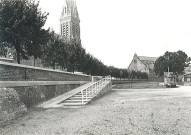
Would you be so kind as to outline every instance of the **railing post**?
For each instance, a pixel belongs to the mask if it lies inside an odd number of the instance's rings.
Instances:
[[[96,93],[97,87],[96,83],[95,86],[94,93]]]
[[[86,102],[87,100],[87,89],[89,88],[86,88]]]
[[[96,92],[96,84],[94,84],[94,95]]]
[[[101,89],[101,80],[99,83],[99,92]]]
[[[103,86],[105,86],[108,82],[109,84],[111,80],[111,76],[105,76],[107,77],[103,78],[100,80],[96,82],[90,86],[85,89],[81,90],[82,98],[82,103],[84,103],[84,101],[88,101],[88,96],[91,97],[93,97],[93,95],[101,90]]]
[[[98,90],[98,81],[96,84],[96,94]]]
[[[102,79],[100,82],[100,91],[101,89],[102,83]]]
[[[99,80],[97,83],[97,92],[99,89]]]
[[[91,96],[93,97],[93,86],[92,84],[90,88],[91,92]]]
[[[87,90],[87,97],[91,96],[90,95],[90,87],[88,87]]]
[[[82,96],[82,103],[84,103],[83,96],[83,90],[81,90]]]

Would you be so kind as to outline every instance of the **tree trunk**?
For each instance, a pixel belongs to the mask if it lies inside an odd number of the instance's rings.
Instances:
[[[34,64],[33,64],[35,67],[35,56],[34,59]]]
[[[17,63],[20,64],[20,53],[17,49]]]
[[[54,62],[53,67],[54,71],[56,66]]]

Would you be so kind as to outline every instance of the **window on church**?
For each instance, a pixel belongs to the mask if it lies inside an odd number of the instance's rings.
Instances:
[[[63,29],[63,34],[65,37],[65,25],[64,23],[62,27]]]
[[[137,60],[134,60],[134,63],[137,63]]]
[[[66,28],[66,38],[68,35],[68,28]]]
[[[72,28],[73,32],[74,37],[75,35],[75,25],[74,23]]]
[[[61,37],[63,35],[62,28],[62,23],[61,26]]]
[[[65,15],[66,13],[66,6],[65,8]]]
[[[66,29],[68,29],[68,21],[66,24]]]
[[[77,29],[78,31],[77,24],[75,30],[77,34]]]
[[[66,38],[68,35],[68,22],[66,22]]]

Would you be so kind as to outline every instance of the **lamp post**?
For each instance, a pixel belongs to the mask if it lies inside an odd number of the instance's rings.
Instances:
[[[169,77],[169,55],[168,57],[168,79]]]

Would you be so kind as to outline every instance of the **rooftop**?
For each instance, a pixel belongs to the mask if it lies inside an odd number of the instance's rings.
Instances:
[[[138,56],[141,61],[156,61],[157,59],[157,57],[152,57],[142,56]]]

